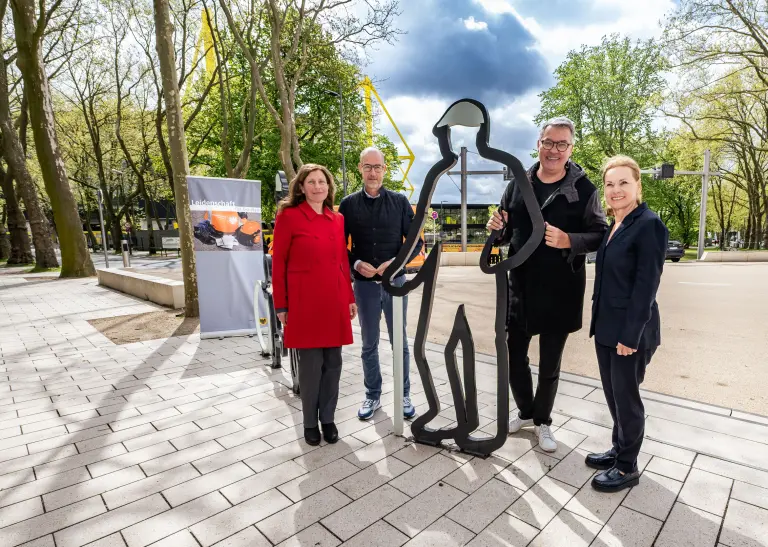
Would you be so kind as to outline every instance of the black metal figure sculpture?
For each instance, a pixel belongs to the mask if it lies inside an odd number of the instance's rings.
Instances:
[[[384,289],[394,296],[405,296],[420,285],[424,285],[414,347],[414,356],[428,401],[428,410],[413,422],[411,430],[417,443],[440,445],[443,439],[453,439],[462,451],[471,454],[486,457],[503,446],[507,437],[507,423],[509,411],[509,369],[506,339],[506,320],[508,287],[507,272],[519,266],[528,259],[541,242],[545,231],[544,220],[531,184],[520,161],[511,154],[489,146],[490,118],[484,105],[476,100],[463,99],[452,104],[433,128],[433,134],[437,138],[442,158],[429,170],[421,190],[415,216],[405,242],[398,255],[383,274]],[[500,232],[495,231],[490,234],[481,253],[480,266],[484,273],[495,275],[496,288],[495,339],[497,360],[497,434],[493,437],[478,438],[471,435],[479,426],[475,372],[474,345],[463,304],[458,307],[452,332],[446,345],[445,360],[455,407],[457,426],[445,429],[434,429],[427,426],[439,413],[440,407],[426,353],[425,346],[442,250],[441,242],[435,246],[417,275],[401,287],[391,285],[392,277],[403,268],[416,243],[425,221],[428,208],[439,178],[457,163],[458,156],[452,150],[450,136],[451,126],[478,127],[476,146],[481,157],[504,164],[517,181],[533,226],[532,236],[507,259],[493,265],[489,263],[490,252]],[[454,352],[460,342],[462,346],[464,379],[463,387]]]

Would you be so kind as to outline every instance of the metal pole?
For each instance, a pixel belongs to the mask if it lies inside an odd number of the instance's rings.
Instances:
[[[467,175],[467,147],[461,147],[461,218],[461,252],[467,252]]]
[[[343,89],[341,84],[339,84],[340,119],[341,135],[341,148],[342,170],[343,196],[347,196],[347,179],[346,175],[345,152],[344,120],[343,107]]]
[[[709,173],[710,161],[710,150],[706,149],[704,155],[704,170],[702,180],[701,200],[700,211],[699,235],[698,240],[698,251],[697,249],[698,260],[701,260],[704,252],[705,237],[706,231],[706,212],[708,193],[708,187],[710,172]]]
[[[403,298],[398,296],[393,296],[393,366],[394,388],[394,433],[398,436],[403,436],[404,432],[403,398],[404,382],[404,371],[403,357],[404,343],[408,343],[403,337],[404,324],[403,309]]]
[[[107,247],[107,240],[106,236],[104,223],[102,209],[102,197],[101,190],[97,190],[97,197],[99,212],[100,222],[102,237],[102,247],[104,255],[106,268],[109,268],[109,261]]]

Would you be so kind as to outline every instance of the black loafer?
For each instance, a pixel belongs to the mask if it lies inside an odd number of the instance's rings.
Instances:
[[[595,476],[592,480],[592,487],[599,491],[606,492],[616,492],[620,490],[638,485],[640,476],[639,470],[628,473],[622,474],[619,470],[614,467]]]
[[[609,470],[615,465],[616,455],[612,449],[603,453],[592,453],[586,456],[585,462],[588,467],[599,470]]]
[[[321,440],[320,430],[317,426],[313,428],[304,428],[304,436],[305,440],[308,444],[312,446],[316,446],[320,444]]]
[[[338,442],[338,432],[337,428],[333,422],[327,424],[322,424],[323,437],[327,443],[332,444]]]

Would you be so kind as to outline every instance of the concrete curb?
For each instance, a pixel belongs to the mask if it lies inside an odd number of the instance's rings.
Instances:
[[[158,304],[176,309],[184,308],[184,281],[177,281],[145,274],[127,271],[119,268],[97,268],[98,284]]]
[[[703,253],[702,260],[704,262],[768,262],[768,251],[714,251]]]

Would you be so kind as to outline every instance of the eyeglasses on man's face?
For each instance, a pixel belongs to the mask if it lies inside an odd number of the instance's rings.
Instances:
[[[566,141],[558,141],[556,142],[549,139],[545,139],[541,141],[541,146],[545,149],[550,150],[554,147],[560,152],[564,152],[572,145]]]
[[[381,173],[384,169],[385,166],[380,164],[364,164],[362,169],[366,172],[370,172],[373,171],[377,173]]]

